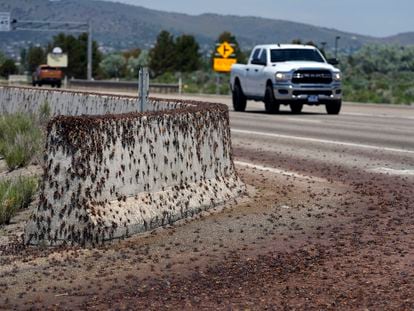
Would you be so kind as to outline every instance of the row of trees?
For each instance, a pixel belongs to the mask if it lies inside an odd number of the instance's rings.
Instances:
[[[184,74],[204,69],[208,71],[211,67],[213,54],[206,56],[201,54],[199,45],[196,40],[192,35],[183,35],[175,37],[167,31],[161,31],[157,38],[153,48],[148,51],[142,51],[138,49],[120,53],[113,53],[105,56],[100,66],[102,70],[101,74],[108,78],[136,78],[138,68],[142,66],[149,66],[152,78],[157,78],[161,77],[167,73],[179,72]],[[239,62],[246,62],[246,56],[241,50],[235,36],[228,32],[224,32],[218,38],[218,42],[226,41],[235,44],[235,54]]]
[[[152,78],[159,77],[166,73],[173,72],[179,72],[183,73],[194,72],[198,70],[209,70],[211,67],[211,60],[214,55],[203,55],[201,54],[199,45],[194,36],[185,34],[175,37],[170,33],[166,31],[161,31],[157,38],[153,48],[148,51],[137,48],[127,51],[112,53],[104,55],[99,51],[97,42],[93,41],[93,76],[97,79],[119,78],[128,79],[133,79],[137,77],[139,68],[143,66],[149,66]],[[52,41],[45,47],[37,46],[33,46],[27,49],[23,49],[20,56],[21,62],[19,71],[31,73],[35,71],[38,65],[46,63],[47,55],[57,46],[61,47],[63,51],[69,55],[69,67],[64,69],[66,76],[82,79],[86,79],[87,51],[87,34],[82,34],[77,37],[61,33],[53,37]],[[235,53],[239,62],[246,62],[246,56],[241,50],[235,36],[228,32],[223,32],[216,41],[221,42],[226,41],[235,44]],[[5,76],[8,72],[14,73],[18,70],[14,68],[5,72]],[[10,60],[6,65],[10,65]]]
[[[206,69],[211,68],[212,60],[214,56],[214,52],[207,57],[200,55],[199,46],[195,38],[190,35],[182,35],[176,38],[167,31],[163,31],[158,35],[155,46],[150,50],[150,61],[149,66],[155,78],[167,72],[179,72],[183,73],[196,71],[202,68]],[[246,55],[242,52],[235,36],[228,32],[224,32],[218,37],[217,42],[222,42],[226,41],[235,45],[235,55],[239,63],[240,62],[246,62]]]
[[[149,66],[152,72],[155,77],[167,72],[189,72],[198,70],[201,65],[201,57],[198,44],[194,37],[190,35],[182,35],[176,38],[167,31],[161,31],[157,38],[155,46],[151,49],[149,54],[150,58]]]
[[[142,51],[137,48],[131,50],[120,53],[116,53],[110,54],[105,56],[100,64],[101,73],[100,71],[101,77],[106,78],[116,78],[137,79],[139,67],[148,66],[149,60],[148,51]]]

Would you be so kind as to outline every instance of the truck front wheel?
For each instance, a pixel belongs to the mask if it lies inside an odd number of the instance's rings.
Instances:
[[[246,108],[247,101],[245,95],[244,95],[240,85],[239,84],[235,84],[234,87],[234,89],[232,93],[233,106],[234,110],[240,112],[244,112]]]
[[[331,115],[338,115],[341,109],[342,101],[340,100],[334,100],[336,101],[331,101],[326,103],[325,105],[327,113]]]
[[[268,85],[266,88],[264,101],[265,105],[266,112],[270,114],[274,114],[279,112],[279,110],[280,104],[275,100],[272,86]]]

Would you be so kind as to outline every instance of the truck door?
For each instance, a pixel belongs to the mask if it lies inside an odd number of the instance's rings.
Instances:
[[[252,95],[254,91],[253,82],[252,77],[253,79],[253,73],[256,67],[255,63],[259,60],[259,56],[262,49],[261,48],[257,48],[252,52],[251,56],[252,55],[250,60],[248,64],[245,68],[246,72],[244,84],[242,81],[242,87],[245,94]]]
[[[259,54],[252,67],[250,75],[250,81],[251,91],[250,95],[259,97],[263,97],[265,93],[266,82],[266,78],[264,70],[265,70],[267,63],[267,49],[262,49]]]

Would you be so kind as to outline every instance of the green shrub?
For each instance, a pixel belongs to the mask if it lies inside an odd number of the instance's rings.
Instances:
[[[32,177],[20,177],[14,180],[10,180],[0,181],[0,225],[9,223],[11,218],[20,210],[28,207],[32,200],[35,193],[37,189],[38,183],[36,178]]]
[[[343,84],[345,100],[350,101],[379,103],[408,104],[414,103],[414,72],[414,64],[413,60],[414,52],[414,47],[406,47],[383,45],[367,45],[351,55],[341,57],[340,66],[344,76],[344,82]]]
[[[40,124],[45,124],[49,121],[51,114],[51,108],[48,102],[49,101],[44,101],[43,104],[40,105],[38,113],[39,120]]]
[[[10,115],[6,115],[0,116],[0,153],[4,158],[9,169],[13,170],[19,167],[22,167],[30,163],[31,159],[41,150],[42,142],[43,141],[41,128],[40,127],[33,116],[25,114],[14,114]]]

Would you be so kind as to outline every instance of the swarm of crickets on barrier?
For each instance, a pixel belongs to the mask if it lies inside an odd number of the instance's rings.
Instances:
[[[179,218],[190,216],[199,211],[189,208],[191,200],[207,208],[216,204],[215,198],[226,189],[233,189],[235,184],[228,181],[229,177],[236,177],[232,159],[228,110],[225,105],[187,101],[149,99],[149,112],[143,113],[130,112],[136,108],[136,98],[132,97],[61,91],[42,90],[41,99],[53,103],[53,114],[57,116],[48,123],[44,175],[40,192],[38,209],[30,219],[36,228],[28,233],[27,243],[43,241],[49,244],[71,243],[76,244],[99,244],[116,236],[127,237],[130,231],[132,209],[125,205],[133,199],[133,207],[142,217],[143,229],[148,230],[161,225],[169,224]],[[152,219],[147,217],[149,206],[164,210],[162,216]],[[27,90],[25,100],[37,97]],[[212,184],[211,178],[218,182]],[[225,193],[227,199],[231,196]]]

